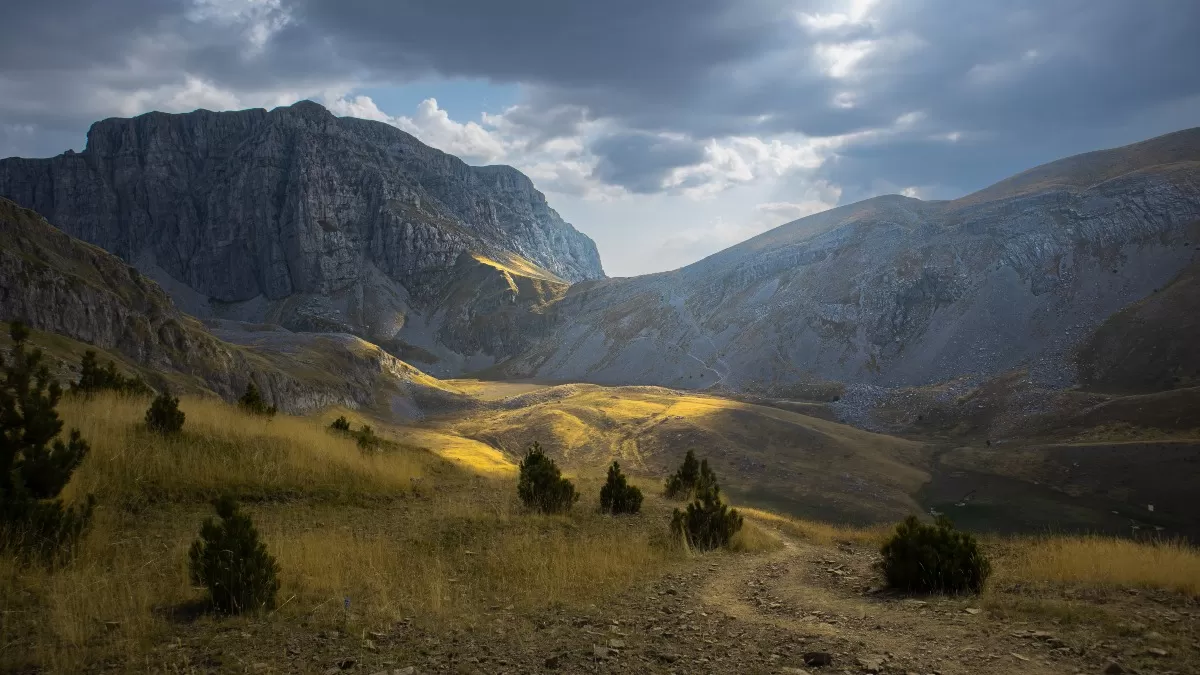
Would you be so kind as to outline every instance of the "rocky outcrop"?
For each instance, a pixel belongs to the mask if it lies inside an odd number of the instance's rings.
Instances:
[[[0,159],[0,195],[41,213],[66,232],[116,254],[163,284],[183,309],[198,316],[273,321],[298,330],[341,330],[384,342],[398,338],[412,315],[427,327],[461,254],[522,258],[541,275],[565,282],[602,278],[603,272],[594,243],[562,220],[524,174],[505,166],[472,167],[387,124],[334,116],[317,104],[304,101],[288,107],[216,113],[202,110],[182,115],[150,113],[130,119],[108,119],[92,125],[85,150],[48,159]],[[494,353],[506,356],[513,348],[497,343]]]
[[[242,393],[251,379],[256,382],[270,402],[291,413],[338,405],[356,408],[374,406],[419,417],[423,408],[455,406],[457,396],[424,374],[370,344],[347,335],[297,335],[281,329],[254,330],[246,325],[225,331],[230,339],[217,339],[199,321],[176,310],[167,294],[154,282],[114,256],[55,229],[36,213],[0,198],[0,321],[22,320],[37,330],[55,333],[123,355],[129,361],[161,376],[178,387],[206,389],[231,400]]]
[[[664,274],[577,284],[554,308],[555,330],[526,354],[502,366],[506,375],[592,382],[760,390],[784,396],[801,384],[826,381],[889,387],[923,385],[961,377],[984,378],[1023,368],[1039,386],[1060,387],[1078,382],[1076,349],[1108,316],[1162,288],[1198,257],[1196,223],[1200,215],[1200,128],[1117,149],[1072,158],[1038,168],[958,201],[929,202],[897,196],[879,197],[789,223],[680,270]]]

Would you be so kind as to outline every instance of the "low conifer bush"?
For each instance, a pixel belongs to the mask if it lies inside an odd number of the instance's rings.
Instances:
[[[27,559],[34,558],[52,562],[67,558],[89,524],[94,503],[89,495],[85,506],[66,507],[58,496],[90,449],[77,430],[71,430],[66,442],[59,438],[63,425],[55,409],[64,391],[50,376],[40,349],[27,349],[28,329],[18,321],[10,325],[10,335],[14,344],[8,360],[0,358],[0,371],[4,378],[0,385],[0,548]]]
[[[105,366],[100,367],[95,350],[87,350],[82,357],[80,378],[72,387],[72,393],[90,394],[106,391],[113,391],[134,396],[148,396],[153,393],[149,386],[141,379],[137,377],[126,377],[117,372],[115,364],[110,359]]]
[[[549,458],[535,440],[530,446],[525,457],[519,465],[518,496],[523,504],[528,508],[545,513],[558,513],[567,511],[579,498],[572,483],[561,476],[561,472],[553,460]]]
[[[219,520],[205,519],[199,537],[189,549],[189,571],[193,583],[206,587],[212,607],[220,613],[237,614],[273,608],[280,584],[278,580],[279,566],[268,552],[250,518],[240,511],[233,498],[225,495],[214,503]]]
[[[185,420],[185,413],[179,409],[179,399],[171,395],[169,391],[165,390],[155,398],[146,412],[145,421],[147,428],[159,434],[170,435],[180,433]]]
[[[639,512],[643,500],[643,496],[639,488],[628,484],[627,479],[620,469],[619,463],[614,461],[608,471],[607,480],[600,492],[600,505],[601,511],[615,515],[624,513],[635,514]]]
[[[706,551],[728,546],[731,539],[743,526],[743,517],[722,500],[718,480],[705,459],[695,470],[696,479],[692,493],[694,497],[684,510],[676,508],[673,513],[670,529],[674,535],[683,539],[690,548],[700,551]],[[689,451],[689,456],[694,463],[694,458]]]
[[[882,560],[877,564],[890,587],[911,592],[979,593],[991,571],[990,563],[971,534],[955,529],[951,521],[943,516],[934,524],[922,524],[915,516],[910,516],[899,524],[891,537],[881,548]]]
[[[252,414],[270,417],[277,413],[277,409],[275,405],[268,406],[262,396],[258,388],[254,382],[250,381],[245,392],[238,402],[239,406],[244,410]]]
[[[351,427],[349,422],[345,416],[340,416],[331,423],[330,428],[331,430],[343,432],[349,432]]]

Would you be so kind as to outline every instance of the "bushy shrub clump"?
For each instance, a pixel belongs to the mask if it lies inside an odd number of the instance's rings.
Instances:
[[[614,461],[608,471],[607,480],[600,492],[600,506],[602,511],[616,515],[624,513],[635,514],[639,512],[643,500],[643,496],[639,488],[628,484],[627,479],[620,469],[619,463]]]
[[[374,433],[373,428],[368,425],[364,425],[359,431],[354,433],[358,447],[362,450],[372,450],[378,447],[382,444],[382,439]]]
[[[686,542],[689,547],[702,552],[726,546],[743,525],[743,518],[736,510],[729,507],[721,498],[719,484],[715,475],[704,459],[694,471],[695,480],[689,491],[694,497],[684,510],[674,509],[671,525],[672,532]],[[677,476],[684,474],[690,463],[695,466],[695,456],[690,451]]]
[[[535,440],[530,446],[525,457],[519,465],[518,496],[526,507],[545,513],[557,513],[567,511],[579,498],[572,483],[561,476],[561,472],[555,463],[544,452]]]
[[[268,406],[263,398],[258,388],[254,382],[250,381],[245,392],[238,402],[239,406],[244,410],[252,414],[260,415],[269,417],[273,416],[277,413],[277,409],[275,405]]]
[[[66,507],[58,496],[90,449],[77,430],[72,430],[66,442],[58,438],[63,425],[55,408],[63,393],[59,384],[51,378],[40,349],[27,350],[28,328],[16,321],[9,328],[14,346],[8,360],[0,358],[3,380],[0,384],[0,548],[27,558],[35,557],[49,562],[67,557],[89,523],[93,508],[91,496],[82,507]]]
[[[179,399],[171,395],[169,391],[165,390],[152,401],[145,415],[145,423],[150,430],[163,435],[172,435],[180,432],[185,420],[185,413],[179,409]]]
[[[708,467],[707,460],[697,461],[693,451],[689,449],[683,462],[677,471],[666,482],[664,488],[664,495],[669,498],[688,500],[699,497],[716,483],[715,473]]]
[[[233,498],[225,495],[214,503],[220,522],[207,518],[203,524],[199,539],[194,542],[189,551],[189,570],[193,583],[204,586],[207,590],[212,607],[222,613],[234,614],[273,608],[280,584],[278,580],[279,565],[267,551],[249,517],[241,512]]]
[[[72,392],[82,394],[89,394],[105,391],[114,391],[134,396],[150,396],[153,392],[149,387],[140,377],[126,377],[117,372],[114,362],[109,360],[105,366],[99,366],[96,351],[89,350],[84,353],[81,364],[80,380],[72,386]]]
[[[964,592],[979,593],[991,571],[990,563],[971,534],[956,530],[949,519],[941,517],[932,525],[922,523],[914,516],[910,516],[898,526],[894,534],[881,548],[882,560],[877,564],[890,587],[912,592]]]
[[[345,416],[340,416],[330,424],[330,429],[335,431],[346,432],[350,431],[350,424]]]

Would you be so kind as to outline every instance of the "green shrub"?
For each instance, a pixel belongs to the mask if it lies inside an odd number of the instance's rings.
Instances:
[[[40,349],[27,351],[25,343],[29,334],[23,323],[14,322],[9,329],[14,345],[8,362],[0,358],[4,379],[0,386],[0,547],[26,558],[37,557],[49,562],[67,557],[89,523],[94,503],[89,495],[86,504],[78,508],[65,506],[57,497],[90,448],[77,431],[72,429],[66,442],[58,438],[63,425],[55,409],[63,390],[50,376]]]
[[[546,513],[556,513],[568,510],[579,498],[572,483],[561,476],[559,468],[543,451],[538,443],[534,442],[530,446],[526,455],[519,466],[518,496],[526,507]]]
[[[382,443],[382,439],[375,435],[372,427],[368,425],[364,425],[358,432],[354,433],[358,447],[362,450],[371,450],[379,447]]]
[[[664,488],[664,495],[669,498],[689,500],[700,497],[716,483],[715,473],[708,466],[707,459],[697,462],[693,451],[689,450],[679,469],[666,482]]]
[[[349,422],[344,416],[340,416],[331,423],[330,428],[331,430],[343,432],[349,432],[351,427]]]
[[[914,516],[910,516],[898,525],[894,534],[881,548],[882,560],[877,564],[890,587],[911,592],[965,592],[980,593],[991,570],[990,563],[980,550],[974,536],[955,529],[949,519],[941,516],[934,525],[923,524]]]
[[[618,462],[614,461],[609,469],[606,483],[600,490],[600,507],[603,512],[614,514],[620,514],[624,513],[635,514],[639,512],[643,500],[643,496],[639,488],[630,485],[621,470]]]
[[[689,547],[703,552],[728,545],[731,539],[742,527],[743,519],[736,510],[729,507],[721,498],[719,484],[714,473],[705,459],[695,472],[695,484],[691,491],[695,496],[692,502],[688,504],[685,510],[674,509],[671,525],[672,533],[684,540]]]
[[[238,402],[239,406],[246,411],[253,414],[271,417],[277,413],[277,409],[275,405],[268,406],[262,396],[258,388],[254,382],[250,381],[245,392]]]
[[[103,368],[98,363],[96,351],[87,350],[82,359],[80,377],[79,381],[72,386],[73,393],[88,394],[104,391],[115,391],[135,396],[148,396],[153,393],[149,386],[141,379],[137,377],[125,377],[117,372],[115,364],[110,359]]]
[[[208,518],[203,524],[199,539],[194,542],[189,551],[189,570],[193,583],[206,587],[212,607],[222,613],[234,614],[273,608],[280,584],[278,580],[279,567],[275,560],[267,551],[249,517],[241,513],[232,497],[224,496],[214,503],[220,523]]]
[[[169,391],[165,390],[155,398],[146,412],[145,417],[145,423],[150,430],[164,435],[170,435],[180,432],[185,420],[185,413],[178,408],[179,400],[171,395]]]

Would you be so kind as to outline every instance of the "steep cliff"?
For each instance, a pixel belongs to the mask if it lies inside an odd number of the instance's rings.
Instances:
[[[829,381],[893,387],[936,383],[963,376],[984,378],[1015,369],[1028,369],[1035,383],[1056,388],[1078,382],[1076,349],[1116,311],[1163,288],[1200,254],[1200,128],[1117,149],[1083,155],[1042,166],[960,200],[929,202],[897,196],[881,197],[827,211],[780,227],[675,272],[578,284],[553,308],[555,330],[528,353],[505,364],[498,372],[513,376],[696,388],[721,387],[786,394],[802,383]]]
[[[522,259],[539,276],[563,283],[604,277],[594,242],[564,222],[523,174],[507,166],[472,167],[387,124],[334,116],[317,104],[304,101],[288,107],[216,113],[202,110],[182,115],[150,113],[130,119],[108,119],[92,125],[85,150],[48,159],[0,159],[0,195],[41,213],[66,232],[116,254],[163,284],[184,310],[196,315],[255,321],[267,319],[298,330],[334,330],[354,333],[382,343],[398,340],[411,317],[418,320],[420,336],[452,360],[467,347],[440,338],[437,305],[463,254]],[[524,343],[516,336],[498,335],[489,344],[485,360],[516,352]]]
[[[164,379],[177,388],[207,390],[228,398],[238,397],[252,378],[270,400],[291,413],[335,405],[382,408],[409,417],[420,416],[424,407],[442,409],[459,404],[459,397],[429,377],[370,344],[347,335],[298,335],[282,330],[256,330],[248,325],[220,331],[226,339],[215,337],[201,322],[176,310],[167,294],[154,282],[114,256],[59,231],[34,212],[0,198],[0,322],[20,320],[39,330],[54,333],[109,351],[146,372],[154,382]]]

